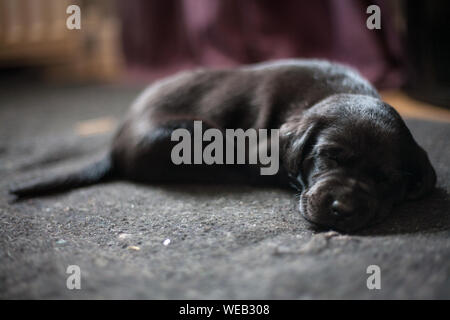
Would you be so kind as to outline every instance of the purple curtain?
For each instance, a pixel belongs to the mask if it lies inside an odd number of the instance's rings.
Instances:
[[[314,1],[292,0],[277,1],[266,0],[128,0],[118,2],[122,20],[124,53],[130,70],[155,77],[161,76],[182,69],[197,66],[224,67],[281,58],[300,57],[311,57],[324,58],[348,64],[355,67],[365,76],[379,87],[396,87],[402,84],[402,48],[399,37],[394,31],[391,21],[391,13],[388,1],[334,0],[318,0]],[[369,30],[366,26],[366,8],[371,4],[377,4],[381,9],[381,30]]]

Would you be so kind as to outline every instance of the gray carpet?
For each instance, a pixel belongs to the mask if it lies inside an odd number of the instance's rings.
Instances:
[[[450,124],[412,120],[407,122],[415,137],[427,150],[438,174],[438,190],[426,199],[401,205],[386,222],[355,235],[343,235],[333,232],[316,232],[300,217],[295,208],[295,194],[274,189],[240,188],[221,186],[146,186],[123,182],[109,183],[17,203],[8,203],[7,186],[31,178],[79,167],[96,157],[107,145],[110,134],[78,137],[73,129],[76,122],[111,115],[119,119],[140,89],[108,86],[69,87],[15,86],[0,87],[0,298],[71,298],[230,299],[301,299],[334,298],[376,299],[385,298],[450,298],[450,174],[449,157]],[[67,290],[67,265],[78,265],[81,269],[81,290]],[[378,265],[381,269],[381,290],[369,290],[366,285],[368,265]]]

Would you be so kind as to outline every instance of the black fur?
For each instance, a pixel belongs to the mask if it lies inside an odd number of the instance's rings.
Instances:
[[[394,204],[425,195],[434,187],[436,176],[425,152],[418,146],[401,118],[393,108],[382,101],[376,90],[352,68],[319,60],[297,60],[293,59],[254,65],[228,70],[199,70],[181,73],[153,84],[138,97],[113,140],[110,155],[100,162],[79,172],[48,180],[34,182],[10,191],[18,197],[33,196],[84,186],[114,178],[153,183],[172,182],[230,182],[281,185],[294,185],[301,190],[299,210],[311,222],[331,228],[348,231],[357,229],[386,216]],[[174,144],[170,139],[172,130],[179,128],[192,130],[193,120],[202,120],[206,128],[229,129],[280,129],[280,159],[283,166],[276,176],[261,176],[255,166],[185,165],[176,166],[171,162],[170,152]]]

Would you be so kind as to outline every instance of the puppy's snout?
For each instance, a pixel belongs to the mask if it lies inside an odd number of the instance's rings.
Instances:
[[[331,212],[334,217],[339,218],[348,218],[354,215],[355,214],[355,210],[354,206],[349,200],[341,199],[342,200],[337,199],[332,202],[331,207]]]
[[[354,179],[348,179],[348,183],[344,185],[342,184],[335,185],[331,191],[328,196],[329,200],[329,213],[331,213],[331,218],[337,220],[343,220],[353,218],[356,214],[363,215],[367,209],[367,199],[365,193],[361,187],[361,183]]]
[[[302,212],[306,219],[319,225],[332,228],[343,231],[348,231],[356,229],[366,224],[372,218],[375,213],[377,205],[377,200],[372,191],[369,184],[355,179],[340,179],[334,178],[332,179],[324,179],[320,181],[302,195],[300,204]]]

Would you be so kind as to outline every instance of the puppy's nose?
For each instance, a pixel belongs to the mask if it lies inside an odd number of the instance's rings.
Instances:
[[[334,200],[331,205],[331,214],[339,218],[344,218],[349,217],[353,215],[355,210],[354,209],[349,203],[341,200]]]

